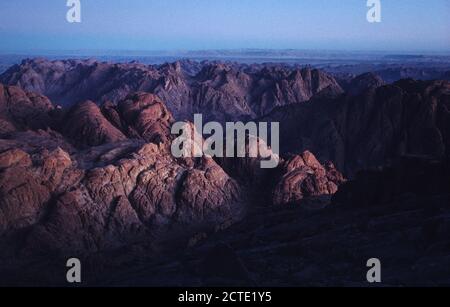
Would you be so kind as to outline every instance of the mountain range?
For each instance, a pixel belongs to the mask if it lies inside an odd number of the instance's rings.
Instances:
[[[109,101],[116,103],[132,92],[142,91],[154,93],[162,99],[177,120],[191,119],[193,113],[205,113],[204,117],[208,120],[229,121],[251,119],[268,113],[276,107],[289,103],[305,102],[318,93],[326,93],[332,95],[342,93],[342,89],[334,78],[323,72],[312,68],[290,69],[282,67],[260,67],[233,65],[214,62],[201,64],[193,61],[178,62],[155,66],[136,63],[116,64],[86,60],[49,61],[42,59],[23,61],[20,65],[13,66],[1,76],[0,82],[9,85],[16,85],[28,91],[45,95],[55,103],[67,108],[83,100],[92,100],[99,104]]]
[[[159,65],[146,65],[138,63],[117,64],[87,60],[58,60],[32,59],[13,66],[0,76],[0,235],[1,283],[28,284],[46,284],[63,284],[64,275],[49,264],[76,254],[91,267],[88,275],[92,284],[155,284],[214,285],[238,282],[248,285],[338,284],[355,285],[360,272],[356,269],[340,281],[326,276],[342,276],[348,267],[388,250],[387,261],[400,266],[385,277],[392,285],[450,283],[447,273],[450,184],[449,154],[450,138],[450,81],[441,80],[427,81],[404,79],[391,83],[372,72],[342,80],[318,69],[273,65],[183,61]],[[280,122],[280,166],[272,170],[259,169],[259,158],[175,158],[170,154],[172,124],[177,120],[191,121],[194,113],[202,113],[206,120]],[[134,267],[149,273],[140,279],[129,275]],[[221,263],[231,263],[229,269],[221,269]]]

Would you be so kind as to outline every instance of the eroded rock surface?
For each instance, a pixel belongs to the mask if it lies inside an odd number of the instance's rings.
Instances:
[[[136,242],[145,242],[153,244],[166,239],[166,234],[179,232],[186,236],[191,229],[201,228],[214,229],[223,223],[238,219],[246,209],[245,197],[241,188],[212,158],[176,159],[171,155],[170,150],[172,116],[160,99],[153,95],[141,92],[129,95],[117,105],[100,108],[93,102],[88,101],[77,104],[66,113],[50,114],[54,109],[45,98],[24,92],[16,87],[0,87],[4,91],[2,103],[9,112],[4,118],[15,128],[0,140],[0,236],[8,242],[18,236],[21,240],[9,246],[9,250],[15,250],[21,255],[36,255],[42,253],[66,254],[72,252],[84,254],[127,246]],[[18,116],[10,111],[31,103],[37,98],[39,108],[30,110],[40,117],[42,127],[29,124],[36,116],[25,114],[20,126]]]
[[[345,181],[343,175],[339,173],[330,161],[323,167],[312,153],[307,151],[288,160],[282,166],[283,174],[274,191],[273,200],[274,205],[293,204],[297,203],[305,198],[317,196],[332,195],[337,192],[339,186]]]

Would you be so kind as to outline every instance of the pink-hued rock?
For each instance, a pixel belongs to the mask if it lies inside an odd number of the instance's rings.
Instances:
[[[162,143],[168,143],[171,139],[171,125],[174,121],[173,117],[164,104],[157,96],[142,92],[130,95],[118,103],[118,110],[123,123],[127,126],[129,131],[133,131],[136,133],[147,142],[152,142],[157,144]]]
[[[61,129],[64,135],[71,139],[76,145],[83,146],[97,146],[102,144],[122,141],[126,139],[126,136],[109,122],[103,115],[97,105],[91,101],[85,101],[85,102],[78,104],[71,109],[61,124]]]
[[[275,187],[273,198],[274,205],[293,204],[298,203],[305,198],[326,195],[332,195],[337,192],[339,185],[345,182],[344,176],[335,169],[334,165],[329,162],[323,167],[311,152],[306,151],[300,155],[295,156],[284,163],[282,167],[284,173],[281,179]]]
[[[173,160],[163,148],[153,144],[147,144],[129,156],[106,166],[83,171],[77,169],[66,171],[64,179],[59,178],[60,173],[56,172],[56,177],[49,178],[51,183],[73,181],[77,174],[81,175],[74,184],[59,193],[53,200],[55,205],[51,208],[47,207],[38,199],[35,204],[43,210],[49,210],[47,218],[43,221],[34,225],[28,240],[30,248],[81,252],[101,250],[120,246],[124,244],[145,239],[155,231],[169,225],[186,225],[187,229],[196,225],[215,225],[230,218],[237,217],[244,208],[243,198],[237,184],[211,159],[206,158],[193,167],[188,167]],[[64,160],[60,158],[46,160],[48,165],[56,166]],[[46,198],[54,190],[50,189],[39,189],[46,192]],[[66,170],[64,163],[59,169]]]
[[[44,150],[39,154],[31,156],[23,151],[14,149],[0,154],[1,165],[2,164],[0,175],[0,234],[6,231],[11,231],[30,226],[38,222],[41,217],[45,214],[47,205],[52,197],[52,193],[69,188],[72,181],[70,177],[64,175],[67,170],[72,167],[72,162],[70,157],[67,153],[60,149],[51,152]]]
[[[47,97],[33,93],[26,92],[16,86],[5,86],[0,83],[0,135],[10,133],[18,130],[35,129],[44,129],[50,126],[51,124],[50,112],[54,110],[54,107]]]
[[[164,233],[178,231],[188,234],[190,230],[199,227],[217,228],[223,223],[240,217],[246,206],[242,190],[234,180],[226,174],[212,158],[205,157],[196,159],[175,159],[170,152],[172,116],[160,99],[153,95],[145,93],[136,93],[129,96],[117,106],[111,106],[106,117],[97,105],[89,101],[78,104],[60,118],[56,128],[60,128],[63,136],[47,127],[47,130],[28,130],[23,127],[9,135],[12,139],[0,139],[0,237],[10,237],[26,229],[25,236],[21,241],[20,252],[24,255],[40,252],[68,253],[73,252],[86,253],[110,249],[138,242],[155,242],[164,240]],[[17,90],[17,97],[28,97],[33,95]],[[117,121],[109,122],[110,117],[115,115]],[[14,108],[13,102],[10,98],[8,102]],[[74,148],[68,142],[78,147]]]

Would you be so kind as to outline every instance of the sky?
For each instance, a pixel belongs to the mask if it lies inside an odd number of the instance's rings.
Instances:
[[[450,51],[450,0],[381,0],[382,10],[382,23],[369,23],[366,18],[367,11],[366,0],[85,0],[80,0],[82,23],[67,23],[67,0],[0,0],[0,52],[42,50],[193,50],[257,48],[266,49],[307,49],[385,51]]]

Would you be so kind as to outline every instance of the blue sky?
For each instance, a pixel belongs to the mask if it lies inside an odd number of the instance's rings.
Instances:
[[[413,51],[450,51],[450,0],[382,0],[382,23],[372,25],[366,21],[366,0],[87,0],[82,0],[82,24],[69,24],[65,18],[67,10],[66,0],[2,0],[0,6],[0,51],[105,49],[116,50],[181,50],[256,48],[283,49],[287,48],[306,49]]]

